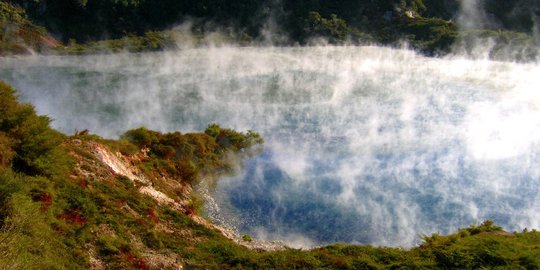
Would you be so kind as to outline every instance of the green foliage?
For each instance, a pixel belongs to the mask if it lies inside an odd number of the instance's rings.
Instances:
[[[147,246],[153,249],[160,249],[164,248],[164,244],[160,238],[162,237],[159,232],[155,232],[157,231],[149,228],[143,236],[143,240],[146,245]]]
[[[25,11],[21,8],[3,0],[0,0],[0,55],[5,55],[23,53],[28,53],[29,50],[42,51],[47,48],[54,47],[59,45],[57,41],[47,35],[46,30],[33,24],[26,16]]]
[[[131,248],[125,239],[114,235],[107,234],[103,234],[97,239],[96,243],[99,248],[99,251],[102,255],[107,256],[120,254],[123,251],[129,251]]]
[[[57,146],[64,140],[65,136],[49,127],[50,120],[48,117],[36,115],[33,106],[26,104],[19,104],[15,96],[14,91],[11,87],[0,81],[0,148],[4,149],[1,155],[1,164],[7,165],[9,162],[15,170],[34,175],[63,175],[69,170],[70,164],[70,160],[67,155]]]
[[[316,36],[329,37],[331,42],[343,42],[349,34],[350,30],[345,20],[338,18],[336,14],[331,14],[330,19],[323,18],[319,13],[315,11],[310,11],[308,17],[307,26],[309,35]]]
[[[45,197],[35,195],[46,190],[51,191],[51,186],[46,178],[37,178],[6,172],[0,176],[0,193],[2,197],[1,211],[2,215],[0,230],[0,264],[7,269],[13,268],[18,269],[60,269],[65,268],[84,269],[86,261],[79,257],[77,253],[66,246],[63,238],[59,236],[50,223],[54,218],[48,208],[43,206],[48,202],[41,199]]]
[[[225,159],[225,155],[229,152],[239,152],[244,151],[255,145],[265,142],[258,133],[251,131],[244,133],[237,132],[231,129],[225,129],[216,124],[210,124],[204,133],[196,134],[182,134],[179,132],[167,133],[163,134],[155,131],[151,131],[143,127],[128,131],[121,136],[122,139],[134,144],[141,148],[149,148],[152,159],[146,161],[146,171],[155,170],[159,170],[164,171],[174,176],[178,176],[183,180],[192,183],[196,182],[202,174],[216,176],[220,174],[229,172],[232,166],[231,161]]]
[[[0,170],[10,165],[13,157],[15,153],[12,148],[12,142],[11,138],[7,136],[4,132],[0,132]]]
[[[104,140],[98,137],[94,137],[89,139],[91,140],[103,142],[106,145],[114,152],[118,152],[124,155],[128,156],[136,154],[139,150],[139,147],[128,140],[124,139],[114,140]]]
[[[405,11],[406,10],[414,11],[415,13],[419,14],[424,13],[427,9],[426,5],[423,2],[423,0],[401,0],[400,3],[400,9]]]
[[[0,232],[0,253],[8,254],[9,260],[0,261],[0,264],[19,269],[34,268],[66,268],[66,265],[82,263],[80,268],[84,268],[84,258],[78,258],[75,252],[68,252],[65,244],[51,225],[57,221],[53,214],[60,212],[61,201],[54,186],[52,181],[58,181],[66,177],[72,166],[71,160],[61,146],[65,136],[49,128],[49,118],[37,115],[31,105],[19,103],[12,88],[4,83],[0,82]]]
[[[250,235],[246,235],[248,234],[242,236],[242,238],[243,241],[249,242],[253,241],[253,240]]]
[[[206,134],[210,136],[210,137],[217,138],[221,131],[221,127],[217,124],[213,123],[215,124],[211,124],[206,128],[205,133]]]
[[[231,149],[237,151],[248,148],[255,145],[264,143],[263,138],[257,133],[251,130],[244,134],[244,133],[237,132],[231,129],[222,129],[219,125],[215,124],[210,124],[205,131],[205,133],[215,139],[216,142],[222,147],[226,149]]]
[[[491,220],[486,220],[481,224],[477,226],[475,226],[473,225],[465,229],[470,233],[470,235],[480,234],[479,233],[485,232],[489,232],[502,231],[502,227],[498,226]]]
[[[151,31],[140,35],[135,35],[131,34],[115,39],[88,42],[84,43],[78,43],[74,40],[70,40],[67,47],[58,47],[54,50],[59,53],[72,54],[108,53],[113,52],[132,52],[155,51],[167,49],[177,49],[177,43],[181,38],[180,33],[173,31],[163,31],[159,32],[155,31]]]
[[[435,234],[431,236],[423,238],[424,242],[418,249],[433,258],[437,266],[441,268],[466,269],[491,268],[501,267],[507,269],[518,269],[521,267],[529,267],[525,269],[534,269],[538,267],[540,263],[537,259],[531,259],[538,257],[540,242],[537,241],[540,234],[536,232],[512,233],[504,232],[500,226],[495,225],[493,221],[488,220],[479,225],[474,225],[459,231],[458,233],[446,236]]]
[[[443,53],[448,51],[458,35],[457,26],[452,22],[434,18],[415,18],[409,20],[403,27],[403,32],[407,34],[412,46],[427,53]]]
[[[141,148],[148,147],[153,144],[154,144],[158,141],[158,137],[159,133],[154,131],[149,130],[143,127],[141,127],[136,129],[130,130],[124,133],[121,137],[121,138],[126,140],[136,145]]]

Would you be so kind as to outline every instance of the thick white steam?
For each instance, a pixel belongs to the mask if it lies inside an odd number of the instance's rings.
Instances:
[[[171,52],[96,56],[56,56],[1,59],[0,78],[15,86],[23,100],[33,102],[39,113],[49,115],[54,119],[53,126],[67,133],[86,128],[105,137],[116,137],[127,129],[143,126],[163,131],[199,131],[213,121],[234,129],[259,131],[265,138],[265,153],[248,161],[238,176],[220,180],[216,191],[216,219],[260,239],[285,241],[296,246],[310,246],[339,241],[380,245],[409,246],[417,242],[420,234],[449,231],[491,218],[508,229],[538,228],[540,197],[540,95],[538,91],[540,68],[537,63],[521,64],[457,58],[440,59],[423,57],[409,51],[374,47],[328,47],[301,48],[194,48]]]

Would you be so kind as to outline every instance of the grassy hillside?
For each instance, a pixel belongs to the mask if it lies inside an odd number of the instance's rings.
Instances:
[[[263,143],[262,138],[254,132],[241,133],[212,124],[202,133],[183,134],[179,132],[161,133],[141,128],[128,131],[118,140],[105,140],[84,130],[70,137],[49,128],[50,118],[36,115],[32,105],[19,103],[14,89],[0,81],[0,264],[3,269],[281,269],[469,269],[487,268],[508,269],[538,269],[540,265],[540,233],[535,231],[506,232],[490,221],[463,229],[454,234],[425,236],[421,245],[407,249],[338,244],[309,250],[283,248],[273,251],[264,251],[265,244],[256,243],[248,236],[241,237],[235,236],[199,217],[197,212],[201,203],[192,190],[192,185],[204,177],[233,173],[233,164],[222,157],[229,153],[256,154],[257,146]]]
[[[34,51],[38,52],[47,50],[48,49],[57,47],[61,44],[50,36],[48,34],[45,28],[37,26],[30,21],[27,17],[25,11],[21,8],[4,1],[0,1],[0,56],[5,55],[27,53]]]

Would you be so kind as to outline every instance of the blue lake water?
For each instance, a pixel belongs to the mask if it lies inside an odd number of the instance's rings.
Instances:
[[[241,130],[256,130],[266,139],[262,154],[247,160],[236,176],[223,178],[211,192],[216,205],[207,209],[208,216],[238,231],[262,240],[280,240],[294,246],[306,247],[335,242],[361,243],[378,245],[409,246],[418,242],[422,234],[451,232],[457,228],[492,219],[509,230],[540,227],[540,78],[540,66],[534,63],[522,64],[460,58],[426,58],[409,51],[375,47],[327,47],[301,48],[211,48],[189,49],[174,52],[93,56],[38,56],[0,59],[0,78],[17,87],[21,99],[33,103],[39,112],[54,118],[53,127],[67,133],[85,129],[106,137],[116,137],[128,129],[143,126],[162,131],[202,131],[210,122]]]

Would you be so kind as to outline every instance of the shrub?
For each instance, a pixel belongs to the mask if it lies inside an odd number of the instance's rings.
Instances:
[[[225,129],[216,124],[211,124],[205,131],[205,133],[215,139],[218,144],[223,148],[228,149],[235,151],[248,148],[256,144],[263,144],[264,141],[260,134],[250,130],[245,133],[238,132],[231,129]]]
[[[108,255],[113,255],[118,254],[122,251],[131,249],[127,243],[126,241],[121,238],[114,235],[104,234],[100,235],[96,242],[100,254],[107,256]]]
[[[136,129],[130,130],[124,133],[120,138],[125,139],[134,144],[140,147],[140,148],[147,147],[159,141],[158,140],[159,133],[154,131],[149,130],[143,127],[141,127]]]
[[[45,116],[37,116],[32,105],[18,103],[14,89],[0,81],[0,147],[6,150],[2,155],[2,161],[12,161],[12,166],[15,170],[32,175],[61,175],[68,172],[70,165],[70,160],[66,154],[58,147],[65,138],[65,136],[49,127],[50,119]]]
[[[308,13],[307,25],[308,33],[315,36],[329,37],[331,42],[343,42],[346,38],[350,31],[346,21],[340,18],[335,14],[331,14],[329,19],[323,17],[318,13],[320,12],[312,11]]]
[[[0,133],[0,168],[9,166],[14,155],[15,154],[12,148],[12,144],[11,140],[5,133],[1,132]]]
[[[120,152],[123,155],[131,155],[135,154],[139,151],[139,147],[134,144],[128,140],[124,139],[114,140],[103,140],[100,138],[96,136],[96,137],[90,139],[93,140],[97,140],[102,141],[112,150],[116,152]]]
[[[467,228],[466,230],[472,235],[478,234],[482,232],[489,232],[498,231],[502,231],[502,227],[498,226],[491,220],[486,220],[481,224],[477,226],[473,225]]]
[[[186,181],[190,183],[194,183],[194,181],[198,179],[199,173],[199,171],[197,167],[193,161],[189,159],[185,158],[184,158],[177,163],[176,167],[178,171],[178,172],[182,178],[182,180]]]
[[[145,244],[149,247],[153,249],[160,249],[164,247],[164,245],[160,238],[159,233],[152,229],[148,229],[145,233],[143,237],[143,240]]]
[[[231,161],[226,160],[224,155],[229,152],[238,152],[264,142],[262,138],[258,133],[251,131],[244,133],[238,132],[231,129],[222,128],[216,124],[212,124],[207,127],[204,133],[196,133],[182,134],[178,132],[166,133],[164,134],[141,127],[124,133],[121,138],[140,147],[147,147],[150,151],[151,159],[143,163],[146,171],[156,170],[168,173],[174,177],[178,177],[188,182],[193,183],[199,179],[200,175],[207,174],[214,176],[229,172],[232,166]]]
[[[252,237],[251,236],[246,234],[247,235],[243,235],[242,238],[243,241],[249,242],[253,241]]]
[[[221,128],[218,124],[212,123],[214,124],[211,124],[206,128],[205,133],[206,134],[214,138],[218,138],[216,137],[220,134]]]
[[[440,19],[434,18],[423,18],[419,18],[409,19],[407,23],[402,27],[402,31],[412,36],[411,42],[414,47],[428,53],[445,52],[449,51],[450,47],[454,42],[458,36],[457,27],[454,23]]]

